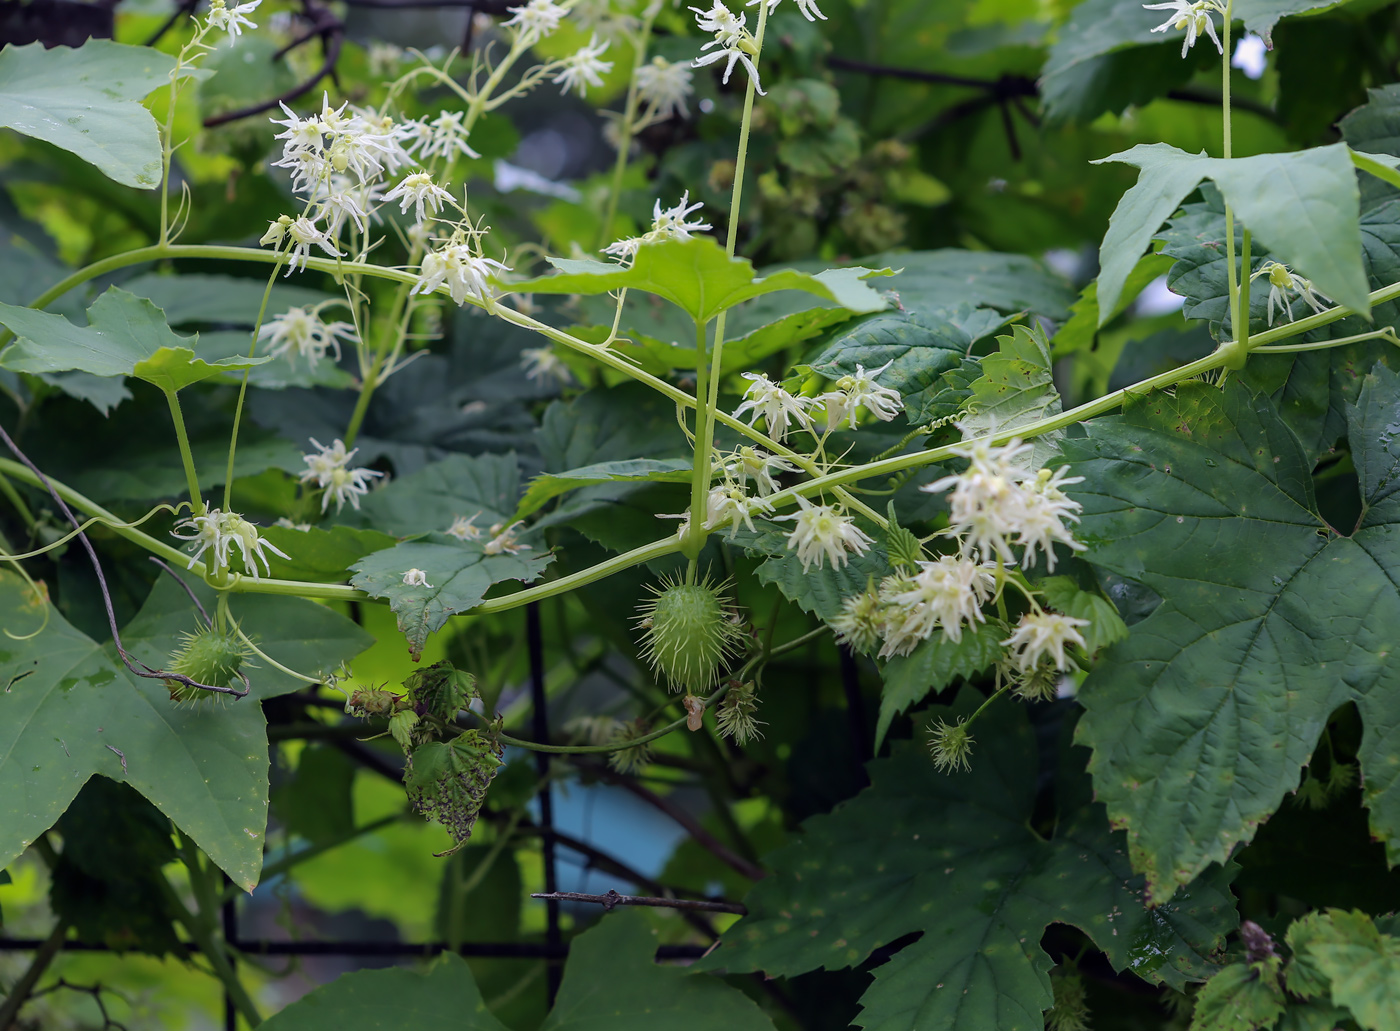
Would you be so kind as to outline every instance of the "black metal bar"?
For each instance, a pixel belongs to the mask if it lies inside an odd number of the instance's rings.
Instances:
[[[569,953],[567,944],[552,946],[546,943],[466,943],[452,951],[447,942],[415,943],[346,940],[342,941],[241,941],[238,950],[249,955],[407,957],[431,957],[448,950],[469,957],[535,959],[562,959]],[[708,951],[709,945],[659,945],[655,954],[658,960],[696,959]],[[34,938],[2,938],[0,942],[0,952],[35,951],[43,946],[45,940]],[[115,952],[106,944],[67,940],[61,945],[62,951],[85,952]],[[191,952],[199,952],[198,943],[182,942],[182,947]]]
[[[538,603],[526,605],[527,648],[529,655],[533,717],[533,733],[536,741],[549,742],[550,736],[544,673],[544,659],[540,613]],[[551,894],[557,892],[556,847],[552,807],[552,787],[550,783],[550,759],[547,752],[535,752],[536,765],[541,784],[538,793],[545,892]],[[557,899],[546,900],[547,915],[546,942],[550,948],[562,948],[562,936],[560,924],[560,906]],[[548,1003],[552,1008],[562,981],[562,965],[552,962],[547,968]]]

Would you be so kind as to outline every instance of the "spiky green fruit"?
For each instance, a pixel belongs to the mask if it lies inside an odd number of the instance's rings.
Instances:
[[[238,676],[240,669],[251,653],[234,632],[217,630],[210,627],[203,627],[183,635],[181,645],[170,657],[166,665],[168,672],[180,674],[200,684],[216,687],[229,687]],[[191,687],[178,681],[168,680],[166,684],[173,701],[179,702],[194,701],[209,697],[209,693]]]
[[[638,624],[643,630],[642,653],[659,677],[664,678],[672,689],[684,689],[693,694],[703,693],[715,683],[722,663],[739,653],[743,628],[726,610],[720,590],[707,581],[700,583],[677,583],[663,580],[661,587],[651,587],[655,597],[639,606],[641,617]]]

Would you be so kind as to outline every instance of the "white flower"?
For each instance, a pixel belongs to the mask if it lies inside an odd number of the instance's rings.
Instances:
[[[699,220],[686,221],[687,217],[703,207],[703,203],[690,204],[687,190],[678,204],[663,210],[659,199],[654,201],[652,229],[645,235],[618,241],[604,249],[604,253],[610,254],[625,260],[634,259],[641,245],[668,239],[688,240],[692,238],[694,232],[711,230],[712,226]]]
[[[411,290],[411,294],[430,293],[445,283],[454,302],[461,305],[471,300],[483,301],[495,292],[488,279],[498,271],[512,271],[502,263],[476,254],[466,244],[453,244],[425,254],[421,264],[419,279]]]
[[[581,31],[596,32],[606,38],[616,38],[633,31],[640,25],[635,15],[617,11],[614,7],[632,7],[631,0],[576,0],[570,11],[571,20]]]
[[[416,567],[408,570],[403,574],[402,584],[406,586],[422,586],[430,589],[434,589],[432,584],[427,583],[426,572]]]
[[[388,43],[374,42],[369,45],[367,53],[370,73],[377,76],[392,73],[404,59],[405,53],[401,47]]]
[[[705,45],[702,49],[707,51],[710,47],[721,45],[720,49],[697,58],[693,61],[693,67],[702,67],[728,59],[722,79],[722,83],[728,83],[736,63],[741,64],[749,75],[757,93],[761,95],[767,95],[761,86],[758,70],[745,46],[753,46],[751,42],[744,40],[725,47],[717,40]]]
[[[534,380],[554,379],[560,386],[566,386],[574,380],[568,367],[553,349],[547,346],[539,348],[524,348],[521,353],[521,364],[526,374],[527,379]]]
[[[341,257],[341,253],[336,248],[333,241],[325,232],[321,231],[311,219],[301,215],[287,227],[286,232],[293,242],[290,258],[288,265],[287,276],[299,268],[305,268],[310,246],[314,244],[334,257]]]
[[[563,60],[561,71],[551,81],[562,86],[561,94],[576,90],[580,96],[586,96],[587,86],[601,87],[603,83],[602,75],[609,73],[615,64],[598,59],[610,47],[610,41],[605,40],[600,44],[595,34],[588,44]]]
[[[170,533],[178,539],[191,542],[195,545],[188,567],[192,568],[205,552],[212,549],[213,561],[210,572],[228,570],[232,545],[238,545],[245,571],[251,578],[259,578],[256,561],[261,559],[265,571],[270,572],[269,560],[263,553],[264,548],[284,559],[290,558],[269,542],[260,538],[256,527],[237,513],[208,508],[204,514],[191,516],[178,522]],[[183,535],[181,529],[191,531]]]
[[[919,572],[911,577],[890,577],[881,585],[880,598],[887,606],[887,643],[880,653],[881,657],[908,653],[916,643],[931,636],[934,630],[941,627],[950,641],[961,641],[963,624],[986,621],[980,609],[996,592],[996,565],[961,556],[944,555],[933,561],[919,562]]]
[[[693,7],[688,8],[696,14],[697,25],[701,32],[717,34],[717,44],[726,47],[738,42],[746,33],[745,25],[746,17],[742,12],[736,16],[721,0],[716,0],[709,10]]]
[[[1056,612],[1037,612],[1024,615],[1011,637],[1000,643],[1013,651],[1012,660],[1022,673],[1036,669],[1043,657],[1054,656],[1056,670],[1064,671],[1075,668],[1075,663],[1064,653],[1067,645],[1085,646],[1085,641],[1076,628],[1089,625],[1091,621],[1070,617]]]
[[[340,339],[355,340],[355,330],[352,324],[338,321],[329,323],[322,321],[315,310],[294,306],[283,314],[275,316],[259,329],[258,340],[268,339],[272,342],[267,355],[271,357],[290,355],[289,361],[302,356],[312,368],[330,351],[337,362],[341,359]]]
[[[353,222],[361,233],[367,232],[369,215],[364,205],[378,199],[378,186],[357,186],[344,177],[332,174],[312,185],[312,196],[319,204],[318,218],[325,218],[327,226],[326,233],[329,238],[337,238],[346,220]]]
[[[796,0],[800,12],[810,21],[814,21],[818,19],[827,20],[825,15],[816,7],[815,0]],[[781,0],[767,0],[770,14],[778,5]],[[763,0],[748,0],[747,6],[753,6]]]
[[[1183,58],[1194,44],[1201,32],[1205,32],[1215,44],[1219,52],[1223,54],[1223,46],[1216,32],[1212,16],[1214,12],[1225,14],[1225,7],[1214,0],[1171,0],[1165,3],[1141,5],[1147,10],[1168,10],[1173,12],[1167,20],[1150,31],[1163,32],[1174,29],[1186,31],[1181,54]]]
[[[654,56],[650,62],[638,68],[635,79],[639,100],[650,106],[655,117],[663,119],[679,114],[688,116],[687,100],[693,93],[693,72],[688,65],[678,62],[671,62],[660,56]]]
[[[978,443],[969,448],[954,449],[954,453],[972,459],[969,468],[962,474],[942,478],[920,489],[934,494],[951,486],[950,505],[950,528],[967,534],[966,547],[985,555],[996,554],[1006,561],[1015,562],[1009,538],[1020,532],[1025,508],[1025,494],[1019,481],[1028,473],[1012,461],[1031,450],[1031,446],[1014,440],[1001,448]]]
[[[444,202],[451,202],[452,197],[446,190],[434,184],[431,175],[425,172],[418,172],[409,175],[383,197],[384,202],[401,200],[400,211],[405,214],[411,204],[416,204],[415,221],[423,222],[425,206],[431,214],[436,215]]]
[[[1284,264],[1268,261],[1250,276],[1251,280],[1266,276],[1270,284],[1270,292],[1268,298],[1268,325],[1273,325],[1276,304],[1287,315],[1290,322],[1294,321],[1289,294],[1296,294],[1308,304],[1314,312],[1321,312],[1328,306],[1322,302],[1330,299],[1316,292],[1310,280],[1291,272]]]
[[[483,535],[483,531],[474,525],[476,519],[480,516],[482,512],[478,512],[470,517],[457,516],[445,533],[464,541],[480,539]]]
[[[347,465],[358,449],[347,451],[343,442],[337,438],[330,447],[322,445],[314,437],[309,440],[320,453],[303,455],[303,460],[308,467],[300,476],[300,483],[314,482],[323,490],[322,513],[326,512],[332,499],[336,501],[338,513],[347,500],[358,510],[360,496],[368,493],[373,479],[385,475],[379,471],[362,468],[350,469]]]
[[[498,555],[504,553],[515,554],[524,550],[532,550],[531,546],[516,542],[517,528],[521,526],[522,522],[517,522],[507,526],[498,523],[492,526],[489,531],[493,538],[484,545],[483,550],[486,555]]]
[[[868,652],[877,642],[885,630],[885,617],[884,604],[875,592],[868,591],[844,599],[842,612],[828,623],[838,641],[860,652]]]
[[[856,374],[841,377],[837,382],[835,391],[819,396],[816,400],[827,404],[829,424],[836,425],[849,416],[851,429],[857,429],[856,412],[862,405],[879,420],[889,422],[904,408],[901,395],[897,390],[879,385],[874,380],[893,363],[893,359],[884,365],[868,373],[859,363]]]
[[[848,550],[863,555],[873,541],[849,519],[831,506],[815,506],[799,495],[797,499],[801,511],[793,515],[778,517],[776,521],[795,521],[795,526],[788,538],[788,550],[796,549],[805,574],[813,563],[822,569],[824,559],[829,559],[834,567],[844,566],[848,560]]]
[[[556,4],[549,0],[531,0],[524,6],[507,8],[515,16],[502,24],[515,28],[521,37],[533,43],[553,32],[567,12],[567,8]]]
[[[779,489],[773,477],[773,471],[790,473],[797,472],[797,467],[787,460],[750,446],[743,446],[724,461],[725,473],[743,485],[749,478],[753,480],[761,498]]]
[[[1068,477],[1069,466],[1065,466],[1053,473],[1048,469],[1040,469],[1035,478],[1023,482],[1024,499],[1018,538],[1015,543],[1025,549],[1022,562],[1025,567],[1032,566],[1037,548],[1045,554],[1048,570],[1053,572],[1055,564],[1054,542],[1062,543],[1074,550],[1084,550],[1085,546],[1074,539],[1064,520],[1079,522],[1077,514],[1083,507],[1080,503],[1067,497],[1061,490],[1063,486],[1084,481],[1082,477]]]
[[[234,37],[240,36],[242,27],[253,28],[258,27],[246,16],[256,10],[262,0],[253,0],[228,8],[224,0],[211,0],[207,21],[211,27],[225,29]]]
[[[752,533],[757,531],[752,519],[755,514],[762,516],[773,513],[773,505],[761,498],[748,496],[741,485],[730,484],[712,489],[709,494],[707,508],[706,529],[715,528],[727,522],[731,525],[730,534],[731,540],[741,527],[746,526]]]
[[[469,158],[479,158],[480,154],[467,145],[467,134],[462,125],[464,112],[459,111],[451,112],[443,110],[431,123],[413,123],[412,128],[416,144],[421,146],[422,157],[442,156],[450,159],[459,154]]]
[[[780,443],[784,440],[788,429],[790,417],[795,418],[800,426],[810,430],[811,424],[808,408],[813,404],[812,399],[790,394],[779,385],[770,381],[766,375],[757,373],[744,373],[742,377],[752,381],[744,394],[745,399],[733,414],[736,419],[746,411],[752,411],[749,425],[753,425],[759,415],[763,415],[769,436]]]

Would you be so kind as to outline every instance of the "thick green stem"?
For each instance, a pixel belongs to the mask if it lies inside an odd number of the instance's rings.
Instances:
[[[712,406],[702,402],[696,404],[696,423],[689,526],[683,549],[687,557],[693,562],[697,559],[707,537],[705,524],[708,513],[708,495],[710,487],[713,432]],[[697,399],[708,397],[711,372],[704,359],[706,347],[706,323],[697,320],[695,324],[697,348]]]
[[[216,934],[217,895],[208,890],[205,871],[201,868],[193,844],[182,836],[182,852],[199,908],[198,912],[192,912],[163,874],[157,877],[160,888],[177,921],[183,926],[210,965],[215,975],[223,985],[235,1007],[251,1027],[258,1027],[263,1021],[256,1005],[239,978],[227,953],[225,944]]]
[[[177,391],[168,389],[163,391],[168,402],[187,481],[191,505],[195,515],[202,515],[206,509],[199,486],[190,445],[178,398]]]

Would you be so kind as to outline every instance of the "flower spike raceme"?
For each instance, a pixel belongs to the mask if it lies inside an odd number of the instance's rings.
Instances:
[[[1185,30],[1181,56],[1185,58],[1190,48],[1194,46],[1201,33],[1207,34],[1223,56],[1224,51],[1222,42],[1217,34],[1212,15],[1217,12],[1223,16],[1227,8],[1216,0],[1171,0],[1165,3],[1141,5],[1148,10],[1167,10],[1174,13],[1151,32],[1165,32],[1170,29]]]

